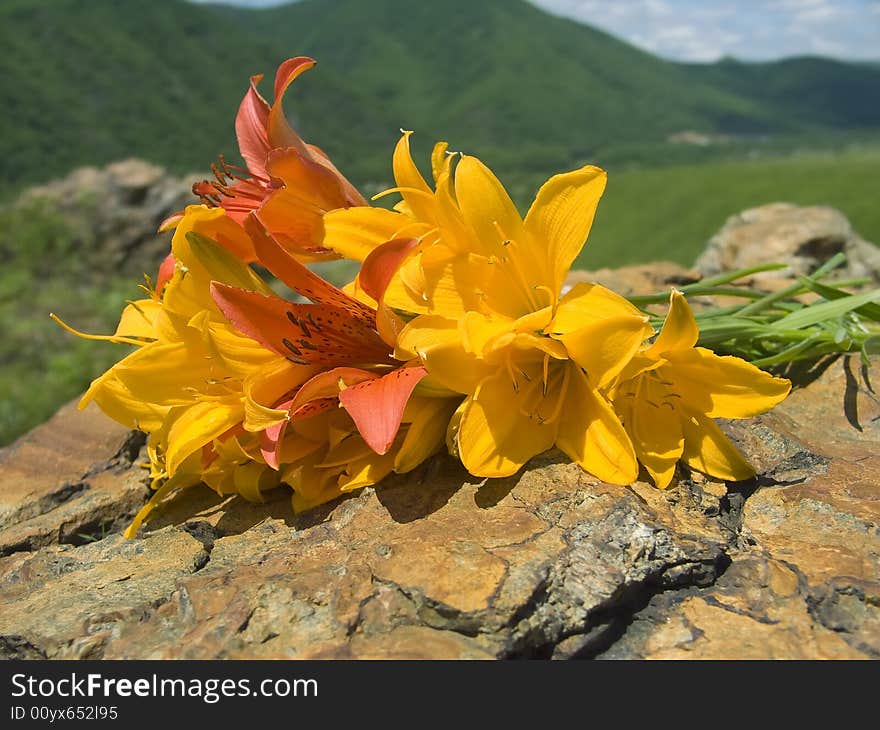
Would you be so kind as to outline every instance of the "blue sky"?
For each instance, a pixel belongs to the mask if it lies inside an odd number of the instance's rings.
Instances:
[[[713,61],[725,55],[751,60],[766,60],[795,55],[823,55],[847,59],[880,60],[880,0],[529,0],[549,12],[579,20],[603,29],[655,54],[678,60],[697,61]],[[258,7],[282,4],[290,0],[223,0],[235,5]]]

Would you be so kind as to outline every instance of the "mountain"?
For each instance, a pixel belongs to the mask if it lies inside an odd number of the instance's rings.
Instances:
[[[578,161],[634,160],[671,154],[665,138],[683,129],[713,134],[820,134],[880,128],[880,67],[818,59],[795,59],[773,64],[679,64],[654,57],[593,28],[547,14],[522,0],[447,0],[425,4],[398,0],[309,0],[265,10],[191,4],[180,0],[123,3],[112,0],[5,0],[0,11],[0,101],[6,113],[0,117],[0,168],[6,187],[48,179],[79,165],[136,155],[159,162],[178,172],[204,170],[220,151],[234,158],[233,116],[251,73],[266,72],[265,94],[271,95],[270,78],[280,60],[303,53],[319,59],[318,67],[297,81],[286,111],[307,138],[323,146],[356,182],[388,182],[390,150],[400,127],[415,129],[420,153],[438,138],[448,139],[453,147],[479,154],[501,171],[550,172]]]

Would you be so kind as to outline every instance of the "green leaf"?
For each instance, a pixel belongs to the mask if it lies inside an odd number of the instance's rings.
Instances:
[[[836,287],[827,285],[813,280],[806,277],[801,277],[801,281],[807,288],[828,300],[839,300],[853,295]],[[855,309],[855,312],[865,317],[874,321],[880,322],[880,305],[872,303],[867,303]]]
[[[770,325],[773,329],[782,330],[803,329],[829,320],[836,319],[867,304],[880,301],[880,288],[860,294],[852,294],[838,299],[805,306],[801,309],[786,316]]]

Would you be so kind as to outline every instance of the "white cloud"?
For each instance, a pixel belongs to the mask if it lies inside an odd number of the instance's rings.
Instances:
[[[725,55],[750,60],[764,60],[804,54],[818,54],[855,59],[880,60],[880,0],[700,0],[528,0],[547,11],[599,27],[646,50],[672,59],[691,61],[713,61]],[[190,0],[194,2],[219,2],[252,7],[266,7],[281,4],[292,0]]]
[[[551,12],[597,26],[649,51],[677,60],[710,61],[727,55],[750,60],[765,60],[795,55],[818,54],[857,59],[880,60],[880,0],[715,0],[711,3],[698,0],[630,0],[614,2],[598,2],[594,0],[530,0],[535,4]]]

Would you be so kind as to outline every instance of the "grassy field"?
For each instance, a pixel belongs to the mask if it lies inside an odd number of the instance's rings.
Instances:
[[[325,149],[356,184],[387,180],[388,159],[400,127],[416,130],[415,146],[426,154],[436,139],[448,139],[452,148],[491,158],[498,171],[541,171],[585,158],[649,165],[702,162],[708,156],[738,156],[741,147],[760,148],[785,136],[814,135],[823,149],[835,135],[880,130],[880,68],[814,57],[767,63],[682,64],[655,57],[594,28],[549,15],[524,0],[445,0],[441,3],[382,0],[307,0],[262,10],[168,0],[139,3],[137,12],[118,0],[3,0],[0,4],[0,96],[0,197],[12,198],[22,184],[43,182],[84,164],[104,164],[131,155],[147,158],[181,173],[205,168],[221,152],[234,159],[233,117],[251,73],[267,73],[263,90],[271,95],[270,78],[278,62],[294,54],[312,55],[320,66],[299,79],[286,101],[287,112],[305,137]],[[723,145],[665,145],[668,136],[690,129],[724,139]]]
[[[37,200],[24,207],[0,210],[0,257],[5,264],[0,270],[0,393],[0,446],[47,418],[63,403],[81,393],[92,378],[125,353],[122,347],[82,340],[64,331],[49,319],[49,312],[57,312],[75,326],[89,332],[112,332],[125,300],[138,297],[138,281],[111,278],[98,272],[88,255],[93,239],[87,227],[75,224],[60,214],[44,201]]]
[[[664,259],[690,265],[703,249],[709,237],[720,228],[727,217],[747,208],[778,201],[806,205],[829,205],[842,211],[863,238],[880,245],[880,149],[875,147],[838,154],[801,154],[779,159],[768,159],[618,172],[610,171],[607,191],[601,203],[590,239],[577,263],[578,267],[591,269]]]
[[[65,220],[45,204],[35,203],[22,211],[0,210],[0,255],[8,264],[0,272],[0,395],[0,446],[48,417],[59,405],[81,393],[93,377],[126,353],[122,347],[76,339],[48,320],[48,312],[55,311],[80,329],[93,332],[111,332],[125,300],[139,297],[136,278],[114,279],[97,273],[85,253],[91,249],[90,231]],[[667,259],[690,265],[728,216],[749,207],[776,201],[830,205],[843,211],[865,239],[880,243],[880,207],[877,194],[880,148],[873,147],[836,154],[804,154],[772,159],[621,171],[610,170],[608,191],[602,201],[590,241],[575,266],[588,269]],[[504,179],[519,204],[527,206],[542,178]],[[351,271],[349,264],[324,265],[324,274],[337,279],[341,270]]]

